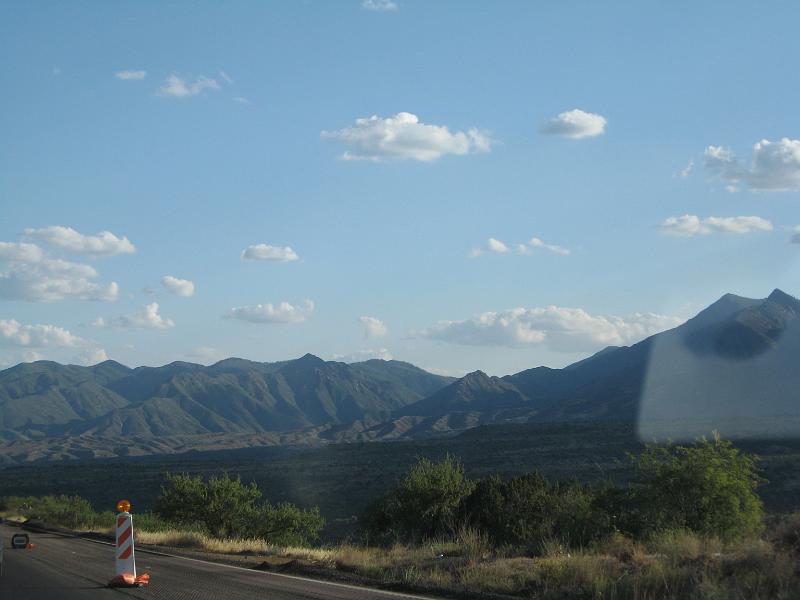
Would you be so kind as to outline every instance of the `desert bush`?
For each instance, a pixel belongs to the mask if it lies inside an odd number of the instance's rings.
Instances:
[[[255,526],[251,528],[251,533],[258,537],[267,539],[270,543],[281,546],[302,546],[317,540],[325,522],[317,507],[307,510],[303,510],[290,503],[281,503],[274,506],[268,502],[259,507],[254,516],[254,521]]]
[[[317,508],[304,510],[288,503],[283,503],[276,506],[262,500],[262,494],[254,482],[243,484],[240,478],[231,478],[226,474],[203,480],[201,476],[178,475],[169,475],[155,506],[155,513],[170,525],[208,533],[216,538],[245,538],[251,536],[262,537],[276,543],[289,545],[307,543],[316,539],[325,523]]]
[[[495,545],[510,545],[525,548],[528,552],[541,553],[545,543],[556,542],[571,548],[583,546],[610,533],[611,527],[608,515],[596,506],[595,497],[591,489],[576,482],[551,482],[539,473],[534,472],[504,482],[495,476],[479,481],[471,495],[465,499],[462,508],[463,518],[474,526],[486,531]]]
[[[466,478],[463,466],[453,457],[449,455],[440,461],[434,462],[422,457],[387,494],[372,504],[365,510],[362,521],[366,533],[373,539],[384,543],[399,540],[418,541],[443,535],[453,535],[457,527],[456,520],[461,503],[473,490],[474,484]]]
[[[692,446],[649,444],[640,455],[630,457],[635,469],[635,479],[627,489],[608,488],[601,502],[617,527],[624,532],[637,537],[646,537],[665,530],[687,530],[709,536],[717,536],[726,541],[739,539],[757,534],[762,529],[763,505],[756,491],[762,481],[757,472],[755,457],[741,452],[715,434],[712,440],[701,438]]]
[[[2,503],[7,511],[27,518],[40,520],[46,523],[75,530],[84,529],[90,529],[96,527],[104,522],[104,517],[94,511],[89,501],[79,496],[58,495],[60,496],[27,497],[13,497],[5,498]]]
[[[800,511],[785,515],[781,515],[773,519],[771,530],[771,537],[781,546],[796,554],[800,554]]]

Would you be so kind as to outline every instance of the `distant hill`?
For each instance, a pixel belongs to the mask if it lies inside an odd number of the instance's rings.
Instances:
[[[452,379],[429,373],[407,363],[375,360],[352,364],[329,362],[308,354],[298,359],[277,363],[260,363],[230,358],[208,367],[178,361],[161,367],[128,368],[113,361],[107,361],[89,368],[44,361],[19,365],[0,372],[0,435],[7,439],[86,435],[105,437],[128,436],[165,436],[227,433],[282,432],[328,424],[347,423],[361,419],[385,419],[395,410],[426,397],[449,383]]]
[[[411,439],[445,435],[488,424],[593,420],[636,421],[642,437],[692,435],[735,422],[736,434],[800,435],[800,301],[777,289],[764,299],[750,299],[728,294],[679,327],[655,335],[629,347],[610,347],[563,369],[538,367],[500,378],[477,371],[459,379],[437,376],[404,362],[375,360],[351,364],[323,360],[309,354],[295,360],[265,364],[231,357],[210,366],[179,362],[163,366],[132,369],[110,360],[88,368],[43,361],[18,365],[0,372],[0,461],[177,452],[265,445]]]
[[[755,300],[728,294],[679,327],[650,337],[630,347],[606,348],[593,356],[562,369],[534,368],[492,382],[482,373],[473,373],[423,400],[395,411],[395,416],[454,416],[453,412],[468,411],[473,421],[486,422],[486,411],[491,413],[490,422],[523,422],[569,420],[638,420],[643,436],[655,435],[660,431],[662,421],[693,421],[699,419],[712,422],[735,418],[766,419],[783,416],[795,420],[800,414],[800,301],[778,289],[763,300]]]

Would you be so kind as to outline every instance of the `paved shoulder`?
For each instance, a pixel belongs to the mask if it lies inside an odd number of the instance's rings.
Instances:
[[[270,600],[397,600],[408,599],[414,596],[228,566],[197,560],[151,554],[143,552],[137,553],[137,570],[151,573],[151,584],[141,589],[110,590],[105,586],[114,571],[114,555],[111,546],[50,534],[31,534],[31,541],[37,545],[33,550],[10,550],[9,540],[16,529],[0,525],[0,531],[5,547],[5,572],[0,581],[0,597],[18,600],[86,599],[119,597],[120,593],[137,598],[240,600],[269,596]]]

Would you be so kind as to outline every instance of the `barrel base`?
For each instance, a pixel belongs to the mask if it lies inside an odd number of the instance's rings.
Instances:
[[[108,587],[140,587],[149,583],[150,575],[146,573],[136,576],[126,573],[124,574],[117,575],[108,583]]]

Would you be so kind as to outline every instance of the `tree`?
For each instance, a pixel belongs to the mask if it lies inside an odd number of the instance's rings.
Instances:
[[[317,507],[307,510],[303,510],[290,503],[281,503],[276,506],[266,503],[260,510],[256,528],[254,532],[257,536],[268,540],[274,544],[284,546],[302,546],[317,540],[325,522]]]
[[[715,535],[730,540],[757,533],[762,527],[763,505],[755,490],[764,481],[758,476],[756,458],[741,452],[715,432],[712,441],[702,437],[692,446],[649,444],[640,455],[631,457],[636,473],[636,478],[627,493],[617,495],[625,502],[619,508],[622,528],[635,535],[644,535],[661,530],[682,528],[706,535]]]
[[[479,481],[473,492],[464,502],[463,509],[466,520],[476,527],[485,531],[495,545],[507,544],[524,547],[532,552],[539,552],[547,541],[555,540],[568,546],[581,546],[608,533],[610,529],[608,516],[596,506],[595,497],[591,489],[576,482],[551,482],[537,472],[532,472],[504,482],[495,476]]]
[[[217,537],[262,537],[273,543],[287,544],[302,544],[316,539],[325,523],[318,509],[303,510],[289,503],[283,503],[276,506],[262,500],[262,493],[254,482],[244,485],[239,477],[233,478],[226,474],[212,477],[205,482],[201,476],[179,475],[168,475],[154,511],[166,520],[178,525],[201,529]]]
[[[448,454],[443,460],[435,462],[423,457],[401,478],[390,492],[368,507],[364,515],[365,530],[370,534],[386,540],[402,540],[416,541],[454,532],[456,528],[456,519],[461,502],[472,492],[474,485],[466,476],[462,464]]]

